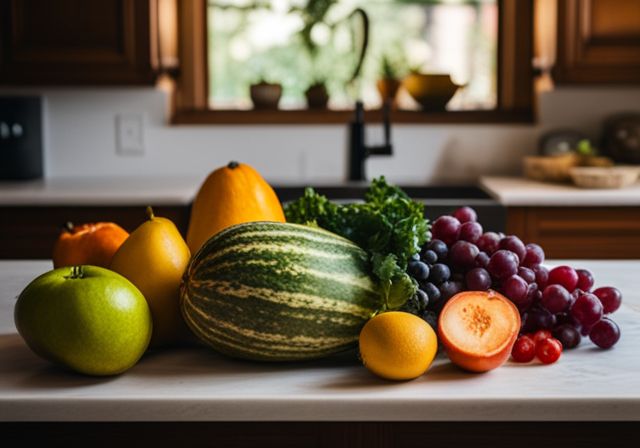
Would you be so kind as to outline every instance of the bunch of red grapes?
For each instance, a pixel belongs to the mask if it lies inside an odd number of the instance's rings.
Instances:
[[[419,290],[412,300],[405,306],[406,310],[422,316],[428,323],[435,326],[439,312],[450,297],[461,291],[484,291],[490,289],[498,291],[511,300],[520,311],[522,320],[521,334],[527,334],[548,329],[566,350],[576,347],[583,337],[589,337],[594,344],[602,348],[609,348],[616,344],[620,337],[620,327],[608,316],[620,307],[622,297],[620,291],[613,287],[601,287],[593,290],[594,278],[588,270],[562,266],[548,270],[543,264],[545,257],[543,249],[537,244],[524,244],[518,237],[483,231],[482,225],[478,223],[476,211],[469,207],[461,207],[451,215],[441,216],[431,224],[432,239],[409,261],[407,271],[419,284]]]

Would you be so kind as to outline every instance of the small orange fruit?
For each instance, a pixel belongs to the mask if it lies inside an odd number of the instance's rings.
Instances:
[[[373,373],[383,378],[393,380],[407,380],[416,378],[424,374],[431,364],[437,352],[437,337],[430,325],[420,318],[409,313],[393,311],[379,314],[367,322],[360,333],[359,342],[360,354],[364,365]]]
[[[91,265],[108,268],[115,253],[120,246],[129,236],[128,232],[116,224],[109,222],[101,222],[97,223],[89,223],[76,226],[68,222],[55,243],[52,256],[54,268],[66,266]]]

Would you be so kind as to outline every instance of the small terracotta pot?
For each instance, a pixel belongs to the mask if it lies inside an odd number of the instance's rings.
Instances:
[[[305,95],[307,100],[307,105],[309,109],[326,109],[329,97],[326,87],[324,83],[317,83],[312,85],[305,91]]]
[[[282,86],[279,84],[275,84],[263,82],[258,83],[250,86],[250,95],[254,108],[254,109],[265,110],[277,110],[282,93]]]
[[[397,108],[396,96],[399,89],[401,85],[401,81],[391,78],[384,78],[378,80],[376,84],[379,93],[383,102],[383,103],[388,100],[391,102],[391,108]]]

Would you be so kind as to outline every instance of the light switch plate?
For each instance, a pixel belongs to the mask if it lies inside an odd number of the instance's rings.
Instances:
[[[143,115],[136,113],[116,114],[116,150],[117,154],[127,156],[131,155],[136,156],[144,155],[145,150],[144,143],[144,134]]]

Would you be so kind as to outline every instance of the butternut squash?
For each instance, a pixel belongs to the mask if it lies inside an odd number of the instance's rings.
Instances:
[[[285,222],[285,217],[280,201],[272,188],[261,176],[256,170],[249,165],[232,161],[227,166],[216,169],[209,175],[201,186],[192,206],[186,242],[194,255],[208,239],[225,228],[242,223],[258,221],[264,221]]]

